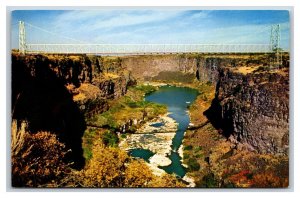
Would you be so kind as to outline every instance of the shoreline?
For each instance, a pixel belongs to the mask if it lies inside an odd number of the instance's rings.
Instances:
[[[172,141],[176,133],[177,128],[178,124],[175,120],[169,117],[168,118],[168,113],[164,115],[153,121],[146,122],[135,134],[132,134],[124,139],[119,143],[119,147],[127,151],[135,149],[146,149],[156,154],[149,158],[149,164],[152,170],[157,174],[161,174],[165,172],[165,171],[157,167],[160,166],[167,166],[171,164],[171,160],[167,157],[171,152]],[[164,122],[164,126],[160,127],[149,126],[159,121]],[[157,129],[153,132],[153,128]],[[158,171],[157,169],[162,170]]]

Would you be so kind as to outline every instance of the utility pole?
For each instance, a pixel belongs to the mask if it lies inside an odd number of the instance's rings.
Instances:
[[[26,40],[25,27],[25,23],[23,21],[19,21],[19,51],[21,54],[25,54],[26,48]]]
[[[282,61],[281,49],[280,49],[281,31],[280,24],[276,24],[271,26],[271,34],[270,41],[271,49],[275,56],[274,57],[275,60],[273,60],[273,67],[279,68],[278,67],[281,65]]]

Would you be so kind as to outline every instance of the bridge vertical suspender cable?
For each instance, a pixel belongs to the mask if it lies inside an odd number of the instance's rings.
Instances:
[[[49,53],[82,53],[89,54],[87,53],[100,54],[134,54],[171,53],[267,53],[272,52],[273,46],[272,48],[273,43],[265,44],[90,44],[86,42],[55,33],[37,26],[31,24],[26,22],[20,21],[19,24],[19,49],[20,53],[30,52],[31,53],[38,53],[42,52]],[[30,44],[26,43],[25,24],[33,28],[46,33],[69,40],[77,43],[74,44],[70,43],[66,44]],[[277,41],[276,44],[279,45]]]

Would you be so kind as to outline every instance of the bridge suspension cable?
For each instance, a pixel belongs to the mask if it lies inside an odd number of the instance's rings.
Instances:
[[[20,52],[38,53],[42,52],[47,53],[66,53],[99,54],[103,54],[107,55],[112,54],[148,54],[157,53],[155,54],[164,53],[217,53],[265,53],[272,52],[272,46],[269,44],[201,44],[92,44],[76,39],[56,33],[26,22],[19,22],[19,26],[23,28],[19,28],[19,48]],[[76,43],[62,43],[42,44],[38,43],[34,44],[26,43],[25,28],[25,24],[28,26],[43,32],[49,34],[69,40]],[[259,32],[264,32],[268,27],[265,28],[258,31]]]
[[[235,38],[226,42],[227,43],[231,43],[235,41],[241,40],[241,38],[245,39],[250,37],[252,35],[256,35],[269,31],[270,33],[271,29],[271,26],[267,26],[257,31],[249,33],[245,35],[238,37]]]
[[[77,42],[82,43],[86,43],[87,45],[87,42],[80,40],[76,39],[66,36],[62,35],[58,33],[52,32],[43,28],[36,26],[27,22],[24,22],[25,24],[33,28],[37,29],[46,33],[51,34],[55,36],[56,36],[66,39],[70,40],[74,42],[74,41]]]

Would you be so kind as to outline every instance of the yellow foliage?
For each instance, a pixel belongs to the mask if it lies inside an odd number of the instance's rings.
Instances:
[[[65,149],[65,145],[61,143],[57,140],[56,135],[52,134],[48,132],[39,132],[35,134],[31,134],[25,131],[24,127],[23,125],[19,131],[14,120],[13,122],[12,131],[12,142],[11,146],[12,150],[11,156],[12,164],[12,185],[15,187],[36,187],[45,186],[51,183],[58,183],[60,179],[65,176],[69,169],[68,165],[63,160],[66,153]]]
[[[82,172],[83,181],[82,182],[84,187],[118,187],[122,186],[122,176],[125,170],[125,163],[128,159],[128,155],[123,151],[119,149],[111,147],[106,147],[98,140],[93,148],[92,153],[93,151],[93,157],[85,168]]]
[[[145,163],[143,160],[133,160],[126,168],[125,172],[125,176],[124,187],[147,187],[152,180],[153,180],[154,176],[149,168]]]
[[[164,174],[163,176],[159,177],[157,176],[151,183],[149,187],[168,188],[175,188],[186,187],[186,185],[178,180],[175,175]]]
[[[76,182],[81,184],[82,187],[135,187],[133,188],[142,187],[186,187],[186,185],[178,180],[174,175],[165,174],[160,177],[153,174],[151,170],[146,164],[143,160],[136,160],[129,157],[126,152],[118,148],[110,147],[105,147],[100,140],[94,144],[92,152],[93,152],[93,156],[89,162],[84,169],[77,174]]]
[[[114,73],[105,73],[104,76],[105,78],[112,79],[119,78],[120,76]]]
[[[76,101],[81,101],[86,99],[86,98],[85,94],[81,93],[78,94],[73,96],[73,100]]]

